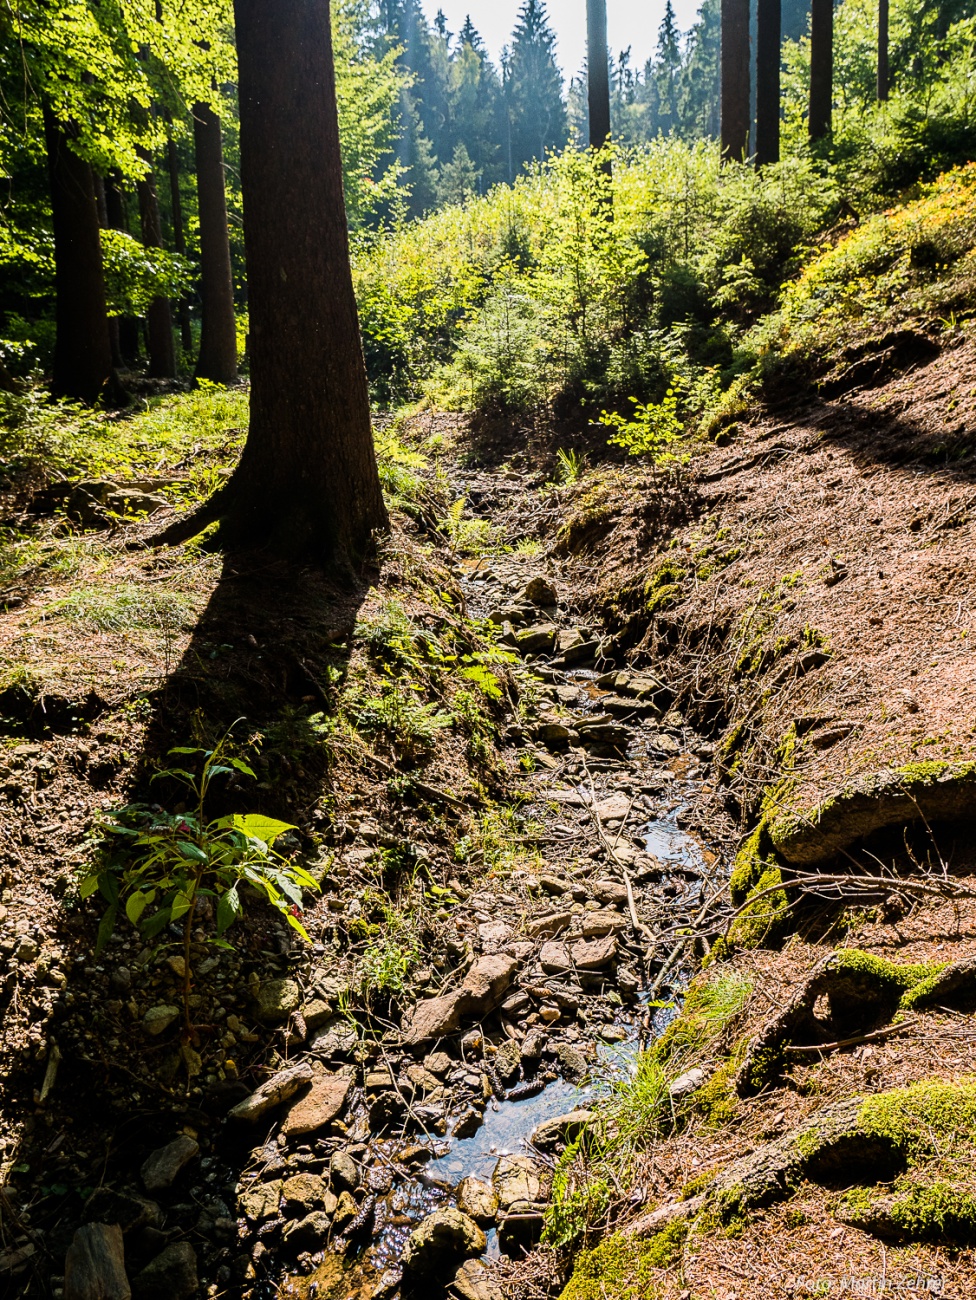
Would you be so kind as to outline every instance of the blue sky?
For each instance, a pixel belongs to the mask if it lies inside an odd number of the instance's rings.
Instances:
[[[607,0],[608,18],[608,39],[613,55],[630,45],[632,49],[631,66],[639,67],[654,51],[658,29],[664,12],[665,0]],[[491,56],[496,63],[502,46],[508,43],[521,0],[423,0],[425,11],[432,20],[439,7],[444,10],[450,32],[457,34],[468,12],[483,38]],[[551,24],[557,35],[557,60],[567,80],[582,67],[585,48],[585,0],[546,0]],[[684,33],[694,24],[701,0],[673,0],[678,26]]]

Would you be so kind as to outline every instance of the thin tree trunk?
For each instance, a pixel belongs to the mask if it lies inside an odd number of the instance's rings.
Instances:
[[[833,0],[811,0],[810,32],[811,36],[810,59],[810,86],[808,128],[810,141],[817,141],[830,133],[832,120],[833,39]]]
[[[55,252],[56,334],[52,390],[58,395],[91,403],[105,392],[112,378],[112,356],[108,325],[99,224],[92,167],[69,147],[69,130],[60,124],[46,103],[43,112],[50,181]]]
[[[125,208],[125,198],[122,186],[122,178],[120,172],[113,172],[104,180],[107,224],[110,228],[126,231],[128,227]],[[139,320],[131,315],[113,318],[117,325],[120,353],[123,365],[137,365],[140,359],[140,329]]]
[[[171,133],[167,136],[167,155],[173,223],[173,250],[182,257],[186,257],[187,251],[180,185],[179,159],[176,144]],[[193,345],[189,306],[186,298],[181,298],[176,306],[182,347],[185,354],[189,354]]]
[[[589,125],[589,142],[592,149],[603,150],[610,139],[611,131],[606,0],[587,0],[587,82]],[[609,173],[611,169],[610,154],[604,154],[601,164],[603,170]]]
[[[251,413],[249,432],[239,467],[226,489],[209,506],[210,517],[222,515],[225,544],[265,544],[272,552],[346,571],[370,550],[375,532],[388,526],[372,440],[368,392],[350,265],[339,144],[329,0],[235,0],[245,237],[250,307]],[[194,523],[162,534],[161,541],[172,541]]]
[[[756,121],[755,156],[757,166],[779,162],[780,153],[780,83],[781,61],[781,0],[757,0]]]
[[[177,373],[170,300],[164,296],[158,296],[151,301],[147,314],[149,353],[149,374],[157,378],[175,378]],[[162,234],[154,176],[151,168],[143,178],[137,181],[142,237],[144,245],[148,248],[162,248]],[[140,151],[143,161],[150,163],[149,157]]]
[[[110,228],[108,209],[107,188],[104,178],[97,173],[93,173],[97,211],[100,226],[103,230]],[[122,369],[123,363],[119,331],[119,317],[112,315],[108,315],[108,327],[113,369]]]
[[[888,99],[890,84],[889,61],[889,0],[878,0],[878,39],[877,62],[877,101],[882,102]]]
[[[200,230],[200,253],[202,316],[200,348],[195,377],[231,385],[237,378],[237,351],[233,285],[226,205],[221,126],[219,117],[207,103],[197,103],[193,110]]]
[[[748,148],[750,120],[750,0],[721,0],[721,146],[723,159],[742,159]]]

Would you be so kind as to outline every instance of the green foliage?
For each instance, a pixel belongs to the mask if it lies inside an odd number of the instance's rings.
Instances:
[[[453,716],[433,703],[425,703],[417,698],[415,692],[423,688],[415,683],[400,681],[387,687],[379,697],[369,696],[362,699],[353,707],[352,712],[358,727],[367,737],[382,733],[410,758],[434,749],[439,732],[453,724]]]
[[[674,453],[669,450],[684,434],[684,425],[678,414],[680,391],[678,383],[672,383],[661,402],[652,404],[641,403],[635,398],[630,399],[635,405],[633,420],[628,420],[618,413],[603,411],[599,422],[614,432],[607,442],[623,448],[632,456],[649,456],[657,466],[676,460]]]
[[[113,585],[79,587],[46,608],[45,617],[59,616],[89,631],[116,631],[144,628],[161,628],[178,629],[186,623],[192,608],[189,598],[179,592],[156,588],[151,589],[140,583],[130,582]]]
[[[557,461],[557,481],[563,485],[571,485],[577,483],[581,477],[586,467],[586,454],[573,450],[560,447],[556,451]]]
[[[675,1223],[644,1241],[618,1233],[611,1235],[594,1248],[580,1254],[574,1264],[571,1280],[561,1294],[560,1300],[602,1300],[609,1295],[616,1300],[652,1300],[663,1291],[666,1279],[661,1272],[679,1259],[688,1229],[685,1223]]]
[[[187,259],[161,248],[148,247],[125,231],[104,228],[101,232],[104,275],[109,314],[143,316],[154,298],[162,296],[178,299],[188,293],[192,280],[192,268]]]

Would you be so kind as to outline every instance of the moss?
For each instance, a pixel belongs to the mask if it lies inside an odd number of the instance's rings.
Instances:
[[[654,1060],[667,1066],[677,1057],[683,1058],[690,1054],[699,1053],[718,1038],[730,1021],[744,1006],[752,990],[752,982],[734,971],[727,971],[698,976],[689,987],[680,1013],[651,1048]]]
[[[711,1170],[699,1173],[685,1183],[680,1192],[678,1199],[682,1201],[690,1200],[702,1193],[715,1178],[716,1170]]]
[[[738,1109],[739,1101],[734,1089],[734,1081],[738,1066],[738,1055],[732,1055],[715,1072],[694,1094],[695,1107],[703,1116],[707,1126],[715,1129],[724,1127],[734,1119]]]
[[[865,1100],[858,1117],[859,1127],[869,1135],[887,1139],[903,1153],[910,1164],[917,1164],[935,1152],[943,1161],[962,1156],[971,1161],[976,1140],[976,1083],[957,1084],[935,1079],[875,1095]]]
[[[923,989],[931,987],[938,973],[945,968],[946,963],[896,964],[879,956],[854,949],[838,949],[830,960],[832,969],[839,972],[848,972],[867,976],[882,996],[887,993],[899,996],[899,1005],[903,1009],[910,1007]]]
[[[646,599],[646,612],[652,615],[676,603],[682,598],[684,584],[688,576],[688,571],[685,566],[672,559],[666,559],[654,570],[645,583],[644,592]]]
[[[976,1239],[976,1197],[971,1190],[953,1182],[937,1179],[931,1182],[916,1182],[901,1178],[895,1186],[894,1195],[880,1194],[874,1188],[855,1188],[845,1194],[836,1208],[837,1217],[844,1222],[885,1236],[932,1242],[947,1240],[955,1242],[970,1242]]]
[[[593,1249],[583,1252],[576,1261],[571,1279],[561,1294],[561,1300],[604,1300],[612,1296],[614,1300],[651,1300],[660,1293],[659,1286],[664,1280],[660,1275],[680,1254],[687,1231],[687,1224],[675,1223],[647,1240],[632,1239],[616,1232]]]

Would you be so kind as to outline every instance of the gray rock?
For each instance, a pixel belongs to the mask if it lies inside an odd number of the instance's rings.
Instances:
[[[343,1016],[335,1016],[324,1024],[314,1035],[310,1047],[311,1052],[325,1061],[348,1056],[354,1049],[358,1040],[355,1028]]]
[[[330,1180],[333,1187],[353,1191],[360,1185],[360,1171],[356,1162],[347,1152],[338,1151],[333,1154],[330,1164]]]
[[[267,1080],[251,1095],[230,1110],[228,1118],[248,1122],[254,1122],[269,1111],[291,1097],[301,1089],[313,1081],[313,1071],[310,1063],[303,1061],[276,1073]]]
[[[543,1122],[532,1132],[531,1141],[534,1146],[543,1151],[551,1151],[575,1139],[592,1119],[592,1112],[585,1109],[578,1109]]]
[[[580,970],[586,971],[603,969],[615,959],[617,952],[617,941],[614,935],[610,934],[603,938],[580,942],[573,944],[570,951],[574,965]]]
[[[539,959],[543,969],[548,974],[563,974],[572,969],[572,962],[566,945],[557,941],[549,941],[542,948]]]
[[[331,1225],[328,1214],[322,1210],[316,1210],[299,1219],[293,1220],[285,1224],[281,1237],[291,1250],[300,1251],[313,1251],[321,1249],[325,1244],[329,1236]]]
[[[454,1032],[465,1018],[484,1015],[495,1009],[509,986],[517,968],[517,960],[504,954],[494,954],[480,958],[469,970],[460,988],[453,992],[419,1002],[404,1033],[404,1043],[414,1045]]]
[[[463,1140],[474,1135],[480,1127],[483,1121],[482,1114],[471,1106],[461,1112],[454,1125],[452,1135],[456,1139]]]
[[[470,1259],[464,1262],[457,1271],[451,1284],[451,1291],[462,1300],[503,1300],[503,1291],[486,1266],[481,1260]]]
[[[168,1246],[137,1275],[133,1283],[133,1300],[188,1300],[198,1291],[197,1261],[194,1249],[188,1242],[178,1242]]]
[[[558,746],[567,744],[571,738],[571,732],[569,728],[560,722],[552,721],[546,721],[532,729],[531,734],[533,739],[547,746]]]
[[[262,982],[256,999],[255,1012],[258,1019],[268,1024],[281,1022],[298,1009],[300,998],[300,991],[296,982],[289,979],[277,979]]]
[[[141,1174],[145,1189],[151,1193],[162,1191],[170,1187],[187,1164],[200,1153],[199,1143],[187,1135],[181,1135],[167,1145],[151,1153],[141,1167]]]
[[[574,1083],[578,1081],[587,1073],[587,1062],[581,1051],[568,1042],[561,1042],[556,1045],[556,1057],[564,1076]]]
[[[494,1068],[502,1081],[507,1084],[517,1075],[519,1069],[521,1054],[520,1046],[517,1041],[510,1039],[500,1045],[493,1059]]]
[[[515,633],[515,644],[520,653],[530,655],[550,652],[554,649],[558,630],[554,624],[540,624],[521,629]]]
[[[570,925],[573,915],[567,911],[558,911],[536,918],[527,924],[526,931],[532,937],[552,937],[560,933]]]
[[[538,1203],[547,1195],[550,1179],[548,1173],[540,1163],[527,1156],[508,1155],[500,1158],[492,1175],[492,1185],[498,1197],[500,1210],[508,1214],[516,1202]]]
[[[520,1057],[522,1062],[532,1066],[537,1064],[541,1058],[547,1037],[539,1029],[534,1029],[527,1034],[521,1046]]]
[[[492,1185],[474,1176],[468,1176],[458,1184],[456,1195],[459,1209],[480,1224],[493,1223],[498,1210],[498,1197]]]
[[[259,1222],[277,1216],[283,1181],[279,1179],[253,1186],[239,1196],[239,1207],[242,1215],[253,1222]]]
[[[619,912],[607,909],[589,912],[582,918],[582,933],[584,938],[595,938],[614,933],[619,933],[627,928],[628,922]]]
[[[558,604],[558,596],[554,584],[548,579],[541,575],[535,575],[527,583],[520,594],[521,599],[541,608],[549,608]]]
[[[65,1258],[64,1300],[130,1300],[131,1292],[124,1265],[124,1248],[122,1230],[118,1224],[89,1223],[81,1227],[75,1232]]]
[[[411,1234],[403,1251],[403,1263],[406,1272],[422,1278],[444,1278],[454,1275],[461,1260],[481,1256],[487,1247],[486,1236],[472,1218],[453,1207],[431,1213]]]
[[[316,1210],[334,1210],[337,1202],[325,1179],[318,1175],[306,1172],[292,1176],[284,1181],[281,1188],[282,1209],[293,1216],[304,1216]]]
[[[153,1036],[158,1036],[171,1026],[180,1016],[181,1012],[178,1007],[170,1005],[158,1005],[147,1010],[143,1018],[143,1027],[147,1033]]]
[[[605,905],[616,907],[623,907],[627,905],[628,899],[626,887],[621,881],[610,879],[599,879],[592,885],[592,891],[595,898]]]
[[[674,1098],[683,1096],[695,1091],[703,1082],[705,1078],[705,1071],[701,1068],[695,1067],[683,1073],[670,1084],[668,1089],[670,1096]]]

